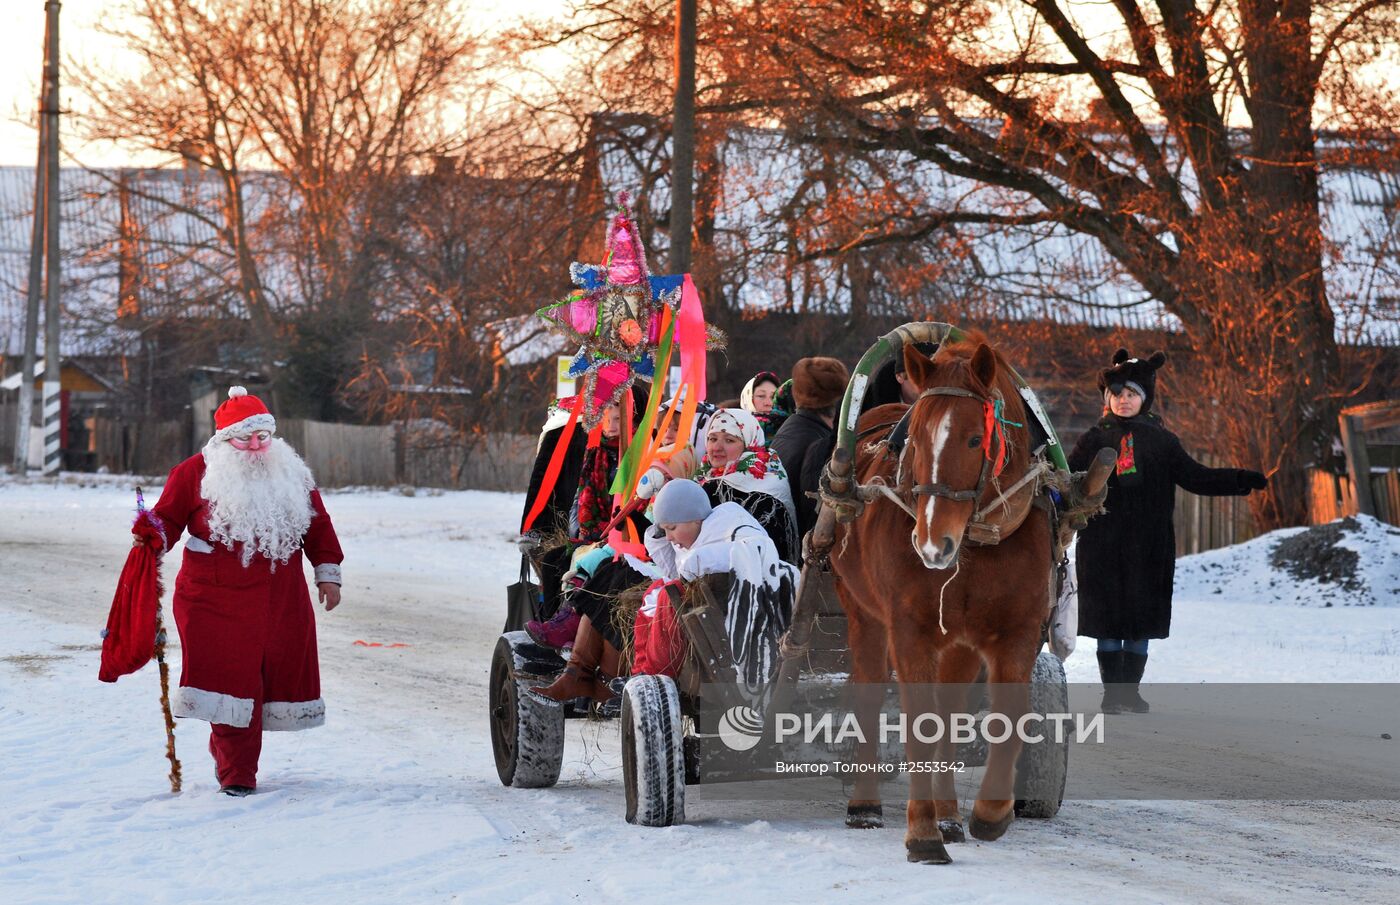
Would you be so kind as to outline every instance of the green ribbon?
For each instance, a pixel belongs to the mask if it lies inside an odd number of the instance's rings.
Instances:
[[[1024,427],[1024,423],[1013,422],[1005,419],[1003,415],[1004,401],[1001,399],[996,399],[994,405],[994,417],[1001,425],[1020,428]]]

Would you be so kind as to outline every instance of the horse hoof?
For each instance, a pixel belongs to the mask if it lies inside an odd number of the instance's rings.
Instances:
[[[939,829],[945,843],[962,843],[966,841],[964,829],[962,822],[950,819],[945,819],[938,822]]]
[[[953,862],[942,841],[931,839],[915,839],[906,842],[907,860],[914,863],[935,864],[948,864]]]
[[[877,804],[871,805],[849,805],[846,820],[846,827],[856,829],[874,829],[883,827],[882,805]]]
[[[1014,819],[1014,809],[1008,809],[1006,815],[1001,819],[995,822],[988,822],[979,818],[975,812],[971,816],[968,825],[968,830],[974,838],[984,841],[995,841],[1001,837]]]

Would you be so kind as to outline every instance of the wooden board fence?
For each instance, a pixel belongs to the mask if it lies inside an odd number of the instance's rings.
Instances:
[[[1320,469],[1311,469],[1309,477],[1310,499],[1309,504],[1310,522],[1317,524],[1356,514],[1358,510],[1356,496],[1349,476],[1333,474]],[[1400,527],[1400,470],[1392,469],[1372,469],[1370,476],[1372,498],[1378,520]]]
[[[1189,555],[1244,542],[1257,536],[1258,532],[1254,524],[1246,497],[1217,497],[1199,496],[1177,489],[1174,516],[1177,556]],[[1221,467],[1224,463],[1211,456],[1199,456],[1199,461],[1211,467]]]
[[[358,425],[320,422],[300,419],[285,419],[278,422],[278,431],[303,457],[321,487],[368,486],[387,486],[399,483],[397,477],[395,428],[389,425]]]

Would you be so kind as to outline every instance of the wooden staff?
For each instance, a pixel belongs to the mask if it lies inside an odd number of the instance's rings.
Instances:
[[[165,658],[166,632],[163,622],[163,608],[158,598],[163,594],[162,583],[157,579],[156,633],[155,637],[154,654],[158,664],[161,692],[161,703],[166,732],[166,755],[171,765],[169,776],[172,793],[179,794],[182,785],[181,766],[175,750],[174,720],[169,695],[169,668]],[[145,514],[144,500],[140,486],[136,488],[138,513]],[[159,577],[159,564],[157,564],[157,574]]]
[[[169,695],[169,668],[164,656],[166,635],[163,623],[161,607],[156,610],[157,628],[155,655],[158,663],[161,691],[161,703],[164,717],[166,733],[166,755],[171,765],[169,776],[172,793],[179,793],[181,789],[181,765],[175,749],[174,720]]]

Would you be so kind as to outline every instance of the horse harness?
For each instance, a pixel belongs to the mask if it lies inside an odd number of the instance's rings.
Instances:
[[[912,413],[917,402],[926,397],[943,396],[973,399],[984,406],[983,461],[976,484],[972,489],[959,490],[942,483],[914,484],[910,491],[915,496],[931,496],[958,502],[976,502],[981,498],[989,479],[1000,475],[1007,459],[1007,442],[1002,425],[1023,426],[1017,423],[1005,421],[1001,414],[1002,400],[999,395],[985,396],[963,388],[942,386],[925,389],[904,413],[884,440],[887,453],[897,455],[896,487],[903,487],[903,461]],[[1029,483],[1039,478],[1049,468],[1042,463],[1028,470],[1027,474],[986,506],[975,512],[969,521],[969,539],[977,543],[998,543],[1002,534],[1000,527],[982,522],[982,518]],[[891,488],[881,486],[879,491],[911,516],[916,516],[908,502]],[[889,426],[889,422],[866,429],[860,436],[867,436]],[[992,450],[994,435],[997,441],[995,465]]]

